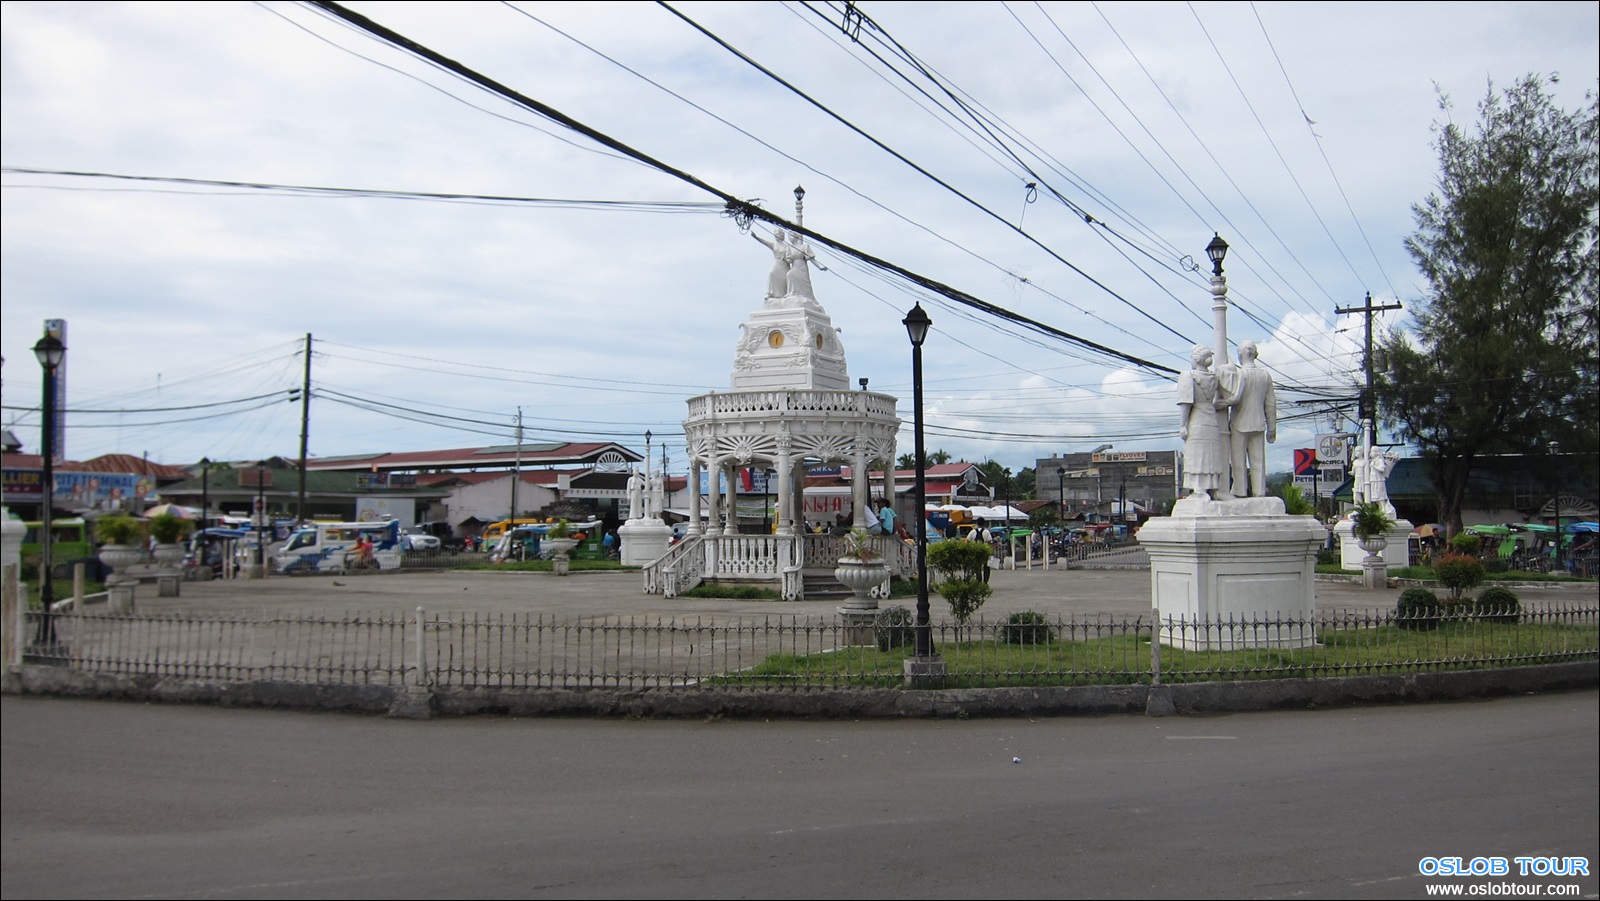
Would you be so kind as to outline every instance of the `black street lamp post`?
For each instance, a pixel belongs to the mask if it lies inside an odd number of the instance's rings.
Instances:
[[[56,417],[56,373],[64,358],[66,347],[59,338],[47,333],[33,348],[42,369],[43,379],[42,413],[41,556],[39,589],[41,612],[36,641],[38,645],[47,647],[55,644],[56,634],[51,614],[54,601],[53,580],[53,506]]]
[[[922,346],[931,327],[931,319],[918,302],[903,320],[912,346],[913,380],[915,479],[915,513],[917,525],[917,601],[915,619],[915,653],[918,658],[931,658],[934,654],[931,632],[927,564],[926,461],[924,431],[922,359]]]
[[[209,496],[209,469],[211,462],[208,457],[203,457],[199,462],[202,468],[202,502],[200,520],[200,529],[203,533],[208,526]]]
[[[257,467],[258,496],[256,505],[259,518],[257,522],[257,539],[256,568],[257,578],[265,578],[266,574],[264,558],[264,552],[266,541],[266,528],[268,521],[264,498],[264,492],[267,468],[264,462],[258,462]]]

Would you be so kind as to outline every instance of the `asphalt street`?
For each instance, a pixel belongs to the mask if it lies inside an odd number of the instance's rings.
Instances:
[[[1161,719],[1126,717],[1024,720],[817,722],[563,720],[487,718],[405,721],[340,715],[15,697],[0,699],[4,898],[930,897],[1421,898],[1429,883],[1578,883],[1580,897],[1596,897],[1595,877],[1429,879],[1418,871],[1423,856],[1581,856],[1593,871],[1600,839],[1600,693],[1588,691],[1481,702]]]

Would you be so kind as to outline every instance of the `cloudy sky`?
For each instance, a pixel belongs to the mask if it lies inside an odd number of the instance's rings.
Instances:
[[[759,307],[771,258],[709,194],[459,79],[308,6],[283,3],[3,4],[3,418],[31,451],[38,448],[39,371],[30,350],[47,318],[68,321],[69,457],[124,451],[171,464],[296,452],[299,408],[281,398],[300,381],[304,335],[314,335],[311,453],[317,456],[505,443],[520,404],[530,441],[610,439],[641,448],[645,429],[679,443],[686,397],[727,387],[739,322]],[[806,225],[835,240],[1049,326],[1163,367],[1185,367],[1191,343],[1211,341],[1209,290],[1194,266],[1215,231],[1230,243],[1231,338],[1256,340],[1279,382],[1282,426],[1272,468],[1334,423],[1321,399],[1350,395],[1360,328],[1334,307],[1418,299],[1424,288],[1401,244],[1437,173],[1431,128],[1446,115],[1469,124],[1485,91],[1531,72],[1560,75],[1557,97],[1570,110],[1600,81],[1600,8],[1593,3],[868,3],[850,24],[840,3],[350,3],[372,20],[717,189],[790,217],[803,184]],[[1177,447],[1177,418],[1169,379],[995,319],[821,248],[816,293],[842,332],[853,378],[909,399],[910,351],[899,319],[919,300],[935,320],[925,351],[931,447],[1020,469],[1053,452]],[[338,194],[220,185],[209,182],[347,189]],[[19,171],[46,170],[193,181],[140,181]],[[517,198],[427,200],[413,193]]]

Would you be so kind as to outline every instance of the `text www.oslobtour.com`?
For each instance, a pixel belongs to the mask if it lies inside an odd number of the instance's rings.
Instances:
[[[1518,856],[1510,858],[1493,856],[1466,859],[1461,857],[1424,857],[1419,862],[1419,872],[1426,876],[1459,876],[1494,877],[1515,875],[1524,877],[1573,876],[1589,876],[1589,860],[1584,857],[1544,857]],[[1570,897],[1580,894],[1580,885],[1560,883],[1516,882],[1504,879],[1481,883],[1457,884],[1430,883],[1425,886],[1426,894],[1432,896]]]
[[[1426,895],[1451,896],[1551,897],[1564,897],[1577,896],[1580,892],[1580,887],[1575,884],[1551,884],[1499,882],[1479,884],[1426,884]]]

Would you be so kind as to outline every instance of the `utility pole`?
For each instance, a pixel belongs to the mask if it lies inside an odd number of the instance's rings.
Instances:
[[[1361,395],[1357,421],[1365,419],[1368,423],[1368,439],[1372,445],[1377,445],[1377,416],[1373,399],[1373,382],[1374,378],[1373,355],[1373,313],[1378,312],[1402,309],[1402,305],[1398,303],[1374,306],[1370,292],[1367,292],[1364,306],[1356,307],[1336,307],[1336,314],[1363,313],[1365,317],[1364,361],[1365,385]]]
[[[301,424],[299,454],[298,486],[296,508],[296,525],[304,524],[307,492],[307,467],[310,393],[312,357],[312,333],[307,333],[305,337],[303,380],[301,391]]]

